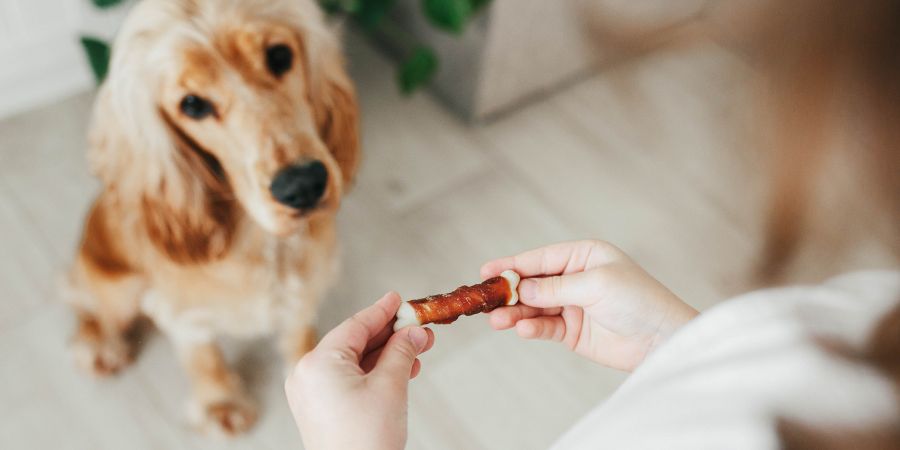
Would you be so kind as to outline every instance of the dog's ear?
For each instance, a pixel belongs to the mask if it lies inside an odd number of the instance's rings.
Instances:
[[[356,174],[359,162],[359,113],[355,92],[351,81],[344,68],[343,60],[337,50],[321,57],[318,63],[313,61],[311,70],[319,72],[313,79],[310,96],[319,133],[341,168],[345,186],[351,184]]]
[[[115,198],[120,207],[137,213],[137,226],[146,233],[154,247],[173,261],[186,264],[202,262],[221,257],[227,250],[236,225],[234,201],[227,183],[216,162],[208,153],[196,151],[197,145],[165,116],[154,91],[155,84],[141,63],[129,60],[127,65],[117,65],[114,58],[112,69],[98,96],[94,109],[90,134],[89,162],[94,173],[102,182],[107,193]]]
[[[174,144],[174,157],[179,168],[177,177],[193,198],[185,203],[190,205],[190,209],[176,207],[151,195],[145,195],[142,201],[144,222],[150,239],[173,260],[184,264],[205,262],[218,259],[225,255],[229,248],[237,227],[238,208],[226,174],[217,159],[197,142],[160,109],[159,113]]]

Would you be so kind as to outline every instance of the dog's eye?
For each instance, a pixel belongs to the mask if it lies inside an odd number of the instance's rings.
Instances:
[[[180,104],[180,110],[187,116],[197,120],[203,119],[215,113],[214,106],[208,101],[195,95],[187,95],[182,100]]]
[[[293,54],[291,48],[283,44],[278,44],[270,47],[266,50],[266,63],[270,72],[277,77],[279,77],[290,70],[292,66]]]

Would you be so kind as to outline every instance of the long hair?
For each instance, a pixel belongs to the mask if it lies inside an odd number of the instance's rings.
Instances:
[[[765,5],[763,18],[748,41],[750,48],[767,78],[773,111],[775,164],[762,265],[765,278],[776,277],[793,256],[808,224],[805,211],[814,198],[814,187],[821,173],[822,163],[835,129],[842,128],[853,134],[856,146],[838,149],[857,161],[867,175],[862,180],[864,197],[859,202],[870,202],[886,214],[891,223],[900,224],[900,133],[897,126],[900,115],[900,19],[900,0],[859,0],[852,2],[833,0],[794,0],[789,2],[771,2]],[[900,240],[895,227],[892,235],[884,239],[896,254],[900,254]]]
[[[617,46],[619,58],[630,58],[711,37],[735,46],[763,76],[772,134],[772,166],[770,199],[759,275],[764,282],[779,278],[793,258],[810,223],[807,216],[826,157],[837,129],[852,133],[857,146],[840,149],[867,174],[860,179],[865,195],[857,202],[869,202],[884,214],[893,227],[883,239],[893,252],[900,256],[900,0],[767,0],[746,8],[733,8],[733,1],[713,5],[713,9],[678,23],[656,28],[623,28],[607,18],[593,18],[591,26],[603,39],[604,44]],[[781,417],[776,425],[783,449],[900,449],[900,420],[866,429],[822,429]],[[896,307],[878,321],[864,349],[839,351],[836,355],[879,370],[893,385],[900,403],[900,298]],[[722,36],[722,29],[728,29],[729,35]],[[733,26],[721,27],[723,20]]]
[[[813,188],[833,127],[853,128],[858,146],[840,150],[851,153],[868,176],[862,180],[867,198],[859,199],[875,204],[895,226],[887,241],[894,252],[900,254],[900,192],[900,13],[900,0],[794,0],[789,2],[771,2],[764,8],[767,12],[749,42],[756,51],[776,102],[776,162],[763,262],[767,277],[777,276],[794,254],[806,226],[804,211],[813,198]],[[777,430],[783,448],[796,450],[817,449],[900,449],[900,420],[866,429],[823,429],[780,417]],[[895,394],[900,402],[900,302],[898,298],[898,304],[877,323],[864,349],[836,355],[876,368],[894,385]]]

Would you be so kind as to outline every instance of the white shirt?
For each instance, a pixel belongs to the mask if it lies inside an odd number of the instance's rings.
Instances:
[[[817,336],[833,337],[856,347],[862,347],[879,319],[900,301],[900,271],[871,271],[845,275],[818,286],[802,286],[753,292],[715,306],[678,331],[669,341],[652,353],[609,399],[592,411],[554,444],[553,449],[775,449],[779,447],[773,423],[777,417],[786,417],[814,425],[861,425],[882,422],[898,415],[898,403],[892,387],[876,370],[853,363],[827,352],[813,339]]]

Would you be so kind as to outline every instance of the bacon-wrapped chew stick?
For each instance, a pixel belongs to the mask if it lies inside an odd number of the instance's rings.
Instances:
[[[441,294],[402,303],[397,313],[397,319],[394,325],[395,331],[407,326],[416,325],[423,325],[429,323],[448,324],[453,322],[462,315],[472,315],[483,312],[489,312],[501,306],[514,305],[518,300],[517,287],[521,278],[515,271],[507,270],[498,276],[472,286],[463,286],[447,294]]]

